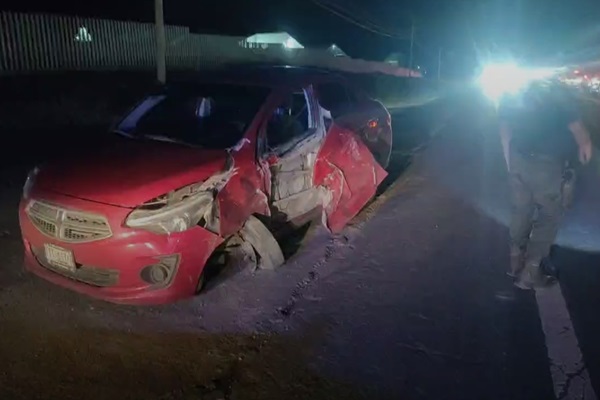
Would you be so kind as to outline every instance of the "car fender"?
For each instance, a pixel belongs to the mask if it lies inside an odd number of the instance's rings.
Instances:
[[[219,209],[219,234],[225,238],[230,236],[238,232],[252,215],[257,214],[270,216],[270,210],[268,202],[268,196],[262,189],[264,185],[264,170],[257,165],[253,157],[244,152],[239,152],[236,154],[230,154],[230,164],[229,169],[231,173],[229,180],[222,190],[218,193],[217,198]]]
[[[385,106],[380,101],[369,99],[363,101],[352,107],[352,110],[337,118],[336,123],[345,128],[352,130],[358,135],[374,156],[376,160],[384,169],[388,167],[391,156],[393,141],[393,137],[391,123],[391,116]]]
[[[335,233],[341,231],[346,224],[373,198],[379,185],[388,174],[375,159],[373,154],[357,134],[351,130],[340,126],[334,123],[331,127],[317,156],[313,178],[313,184],[323,186],[328,190],[323,202],[323,222],[329,230]]]

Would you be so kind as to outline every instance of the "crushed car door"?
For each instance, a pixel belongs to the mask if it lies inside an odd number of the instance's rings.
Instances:
[[[273,111],[263,130],[261,146],[262,162],[268,164],[271,177],[271,213],[273,219],[281,221],[292,221],[309,213],[322,204],[322,188],[314,186],[312,177],[317,154],[322,144],[325,132],[319,112],[317,103],[314,99],[312,86],[308,86],[297,90],[281,90],[279,105]]]
[[[338,232],[375,196],[377,188],[388,174],[377,161],[374,155],[356,131],[338,124],[334,118],[331,122],[322,147],[317,156],[314,173],[314,184],[323,187],[328,191],[323,210],[324,224],[334,233]]]
[[[373,154],[376,160],[383,168],[387,168],[391,157],[392,145],[392,131],[390,114],[382,103],[369,97],[352,87],[346,86],[338,82],[328,82],[319,85],[316,90],[320,105],[331,113],[331,117],[338,125],[353,131],[358,135]]]

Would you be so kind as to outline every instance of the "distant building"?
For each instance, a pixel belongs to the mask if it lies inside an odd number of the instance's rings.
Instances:
[[[330,45],[332,46],[327,47],[327,49],[326,50],[331,54],[336,57],[348,57],[348,56],[340,47],[335,44]]]
[[[305,47],[298,42],[298,41],[286,32],[275,32],[271,33],[257,33],[243,40],[240,44],[242,47],[251,48],[261,48],[265,49],[272,46],[281,46],[290,49],[301,49]]]

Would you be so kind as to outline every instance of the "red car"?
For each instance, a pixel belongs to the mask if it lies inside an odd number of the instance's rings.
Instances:
[[[191,296],[204,286],[207,260],[236,246],[251,250],[262,267],[272,268],[284,263],[282,252],[272,234],[279,225],[290,225],[317,211],[331,232],[340,231],[375,194],[377,187],[387,175],[384,169],[389,161],[392,136],[389,113],[381,103],[367,98],[336,74],[312,69],[270,66],[207,74],[202,78],[177,82],[147,97],[132,109],[114,128],[109,140],[79,153],[79,157],[49,163],[33,170],[25,185],[19,212],[27,269],[51,282],[87,295],[117,303],[140,304],[160,304]]]

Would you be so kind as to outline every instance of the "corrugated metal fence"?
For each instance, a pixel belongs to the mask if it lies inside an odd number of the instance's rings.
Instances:
[[[5,75],[34,72],[79,70],[88,71],[115,70],[154,70],[156,63],[156,41],[154,24],[52,15],[0,12],[0,73]],[[285,49],[281,46],[272,46],[265,48],[248,48],[243,46],[244,37],[194,34],[190,32],[188,27],[166,26],[166,38],[167,46],[166,61],[168,70],[197,70],[233,63],[271,62],[317,66],[351,72],[381,73],[398,76],[408,76],[408,70],[383,63],[355,60],[344,57],[334,57],[326,50],[296,49]]]
[[[63,70],[133,70],[154,69],[156,60],[155,51],[156,42],[154,25],[150,23],[127,22],[89,18],[71,17],[51,15],[1,12],[0,17],[0,71],[9,73]],[[171,69],[181,69],[200,68],[223,62],[232,57],[242,57],[250,51],[241,47],[239,43],[244,38],[210,35],[190,34],[189,28],[178,26],[166,26],[167,50],[167,66]]]

